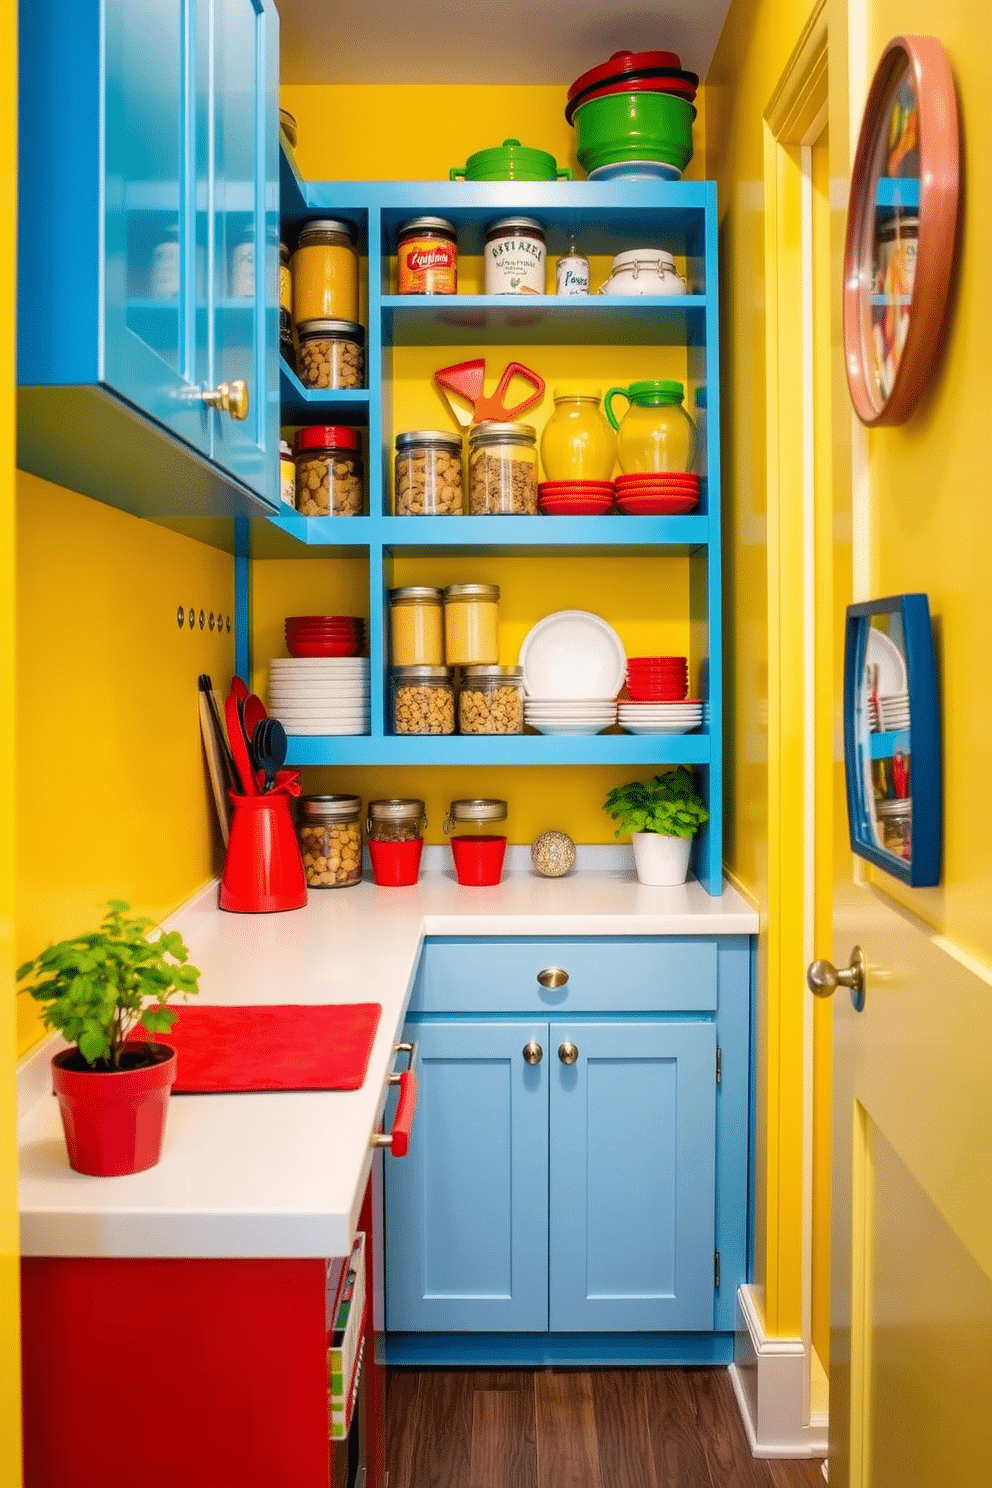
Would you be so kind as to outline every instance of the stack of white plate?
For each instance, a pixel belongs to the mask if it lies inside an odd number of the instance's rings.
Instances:
[[[879,695],[877,699],[879,724],[881,731],[889,732],[910,728],[910,708],[908,691],[901,691],[891,694]]]
[[[679,702],[661,702],[655,703],[621,702],[618,707],[618,722],[628,733],[643,735],[675,735],[688,733],[699,727],[703,720],[703,702],[699,700],[687,700]]]
[[[281,721],[288,735],[358,735],[369,733],[369,662],[367,658],[349,657],[345,658],[283,658],[270,662],[268,713]]]
[[[529,697],[524,701],[524,718],[526,723],[543,735],[581,735],[596,734],[617,722],[617,703],[612,700],[563,699]]]

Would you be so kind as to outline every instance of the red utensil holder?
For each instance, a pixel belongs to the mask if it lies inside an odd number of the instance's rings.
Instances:
[[[408,841],[392,842],[380,841],[369,838],[367,843],[372,869],[374,883],[379,886],[397,887],[414,885],[418,882],[423,844],[423,838],[419,837]]]
[[[484,886],[495,885],[500,882],[507,843],[506,836],[487,835],[467,836],[450,838],[457,882],[465,886]]]
[[[287,795],[281,791],[245,797],[231,792],[234,810],[219,897],[220,908],[233,912],[262,913],[285,911],[303,907],[307,902],[307,887],[302,859]]]

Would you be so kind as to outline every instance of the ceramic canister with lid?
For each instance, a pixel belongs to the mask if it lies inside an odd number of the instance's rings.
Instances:
[[[687,293],[686,282],[679,273],[672,255],[656,249],[633,249],[617,255],[613,258],[610,276],[599,292],[605,295],[630,296],[681,296]]]
[[[366,826],[368,847],[374,882],[379,886],[396,887],[414,885],[418,878],[427,818],[424,801],[416,798],[391,798],[369,801]]]
[[[493,798],[473,798],[452,800],[444,824],[444,832],[449,834],[457,882],[467,886],[494,885],[500,883],[507,842],[507,836],[493,834],[492,826],[506,821],[508,814],[507,801]]]
[[[539,221],[526,217],[508,217],[494,221],[487,226],[484,255],[485,267],[485,293],[491,295],[543,295],[545,291],[545,266],[546,254],[545,229]]]

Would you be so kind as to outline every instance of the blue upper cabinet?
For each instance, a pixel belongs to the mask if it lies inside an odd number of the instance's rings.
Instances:
[[[24,468],[151,519],[263,513],[278,507],[278,19],[273,0],[84,0],[67,7],[49,0],[21,5],[18,323],[18,463]]]

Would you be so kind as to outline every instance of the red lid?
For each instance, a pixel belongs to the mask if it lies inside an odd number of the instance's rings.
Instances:
[[[578,95],[567,104],[565,112],[566,123],[571,124],[577,109],[587,103],[600,98],[617,94],[658,92],[681,98],[692,106],[697,93],[696,82],[688,80],[692,75],[683,74],[679,76],[650,78],[634,77],[605,84]]]
[[[299,429],[295,436],[295,450],[329,447],[341,449],[359,450],[359,443],[356,429],[344,426],[332,426],[317,425]]]
[[[664,51],[634,52],[621,50],[611,55],[609,59],[579,76],[568,89],[567,100],[571,101],[578,93],[605,83],[618,81],[631,74],[643,74],[651,69],[681,69],[681,61],[677,53]]]

